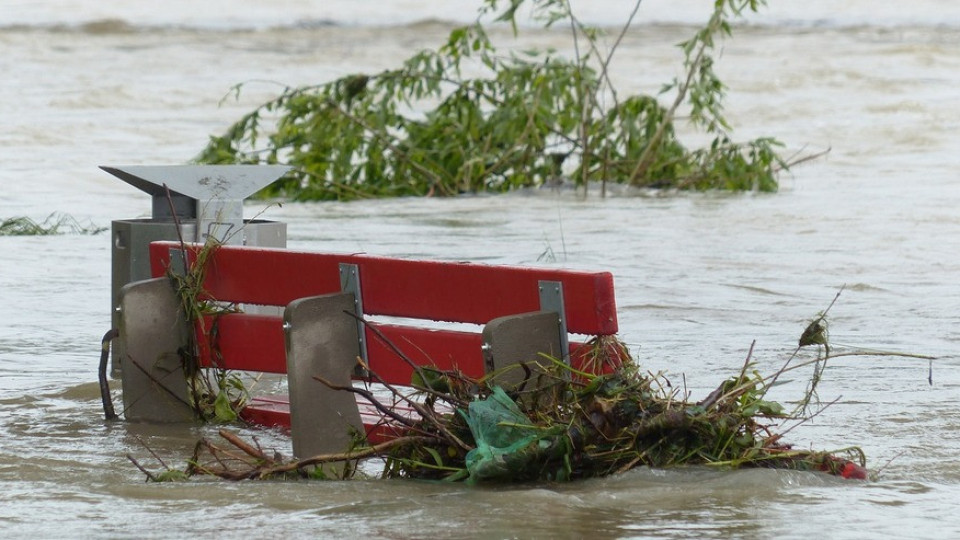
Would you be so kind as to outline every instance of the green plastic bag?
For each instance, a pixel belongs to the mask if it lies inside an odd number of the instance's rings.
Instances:
[[[467,453],[465,460],[470,484],[483,480],[510,479],[523,472],[529,464],[539,456],[541,448],[538,443],[543,434],[520,410],[514,401],[499,387],[495,387],[487,399],[471,402],[466,413],[460,409],[476,442],[476,448]]]

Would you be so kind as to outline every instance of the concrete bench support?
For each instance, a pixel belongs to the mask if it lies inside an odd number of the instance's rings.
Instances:
[[[350,386],[353,371],[360,353],[357,320],[347,314],[355,311],[355,296],[351,293],[337,293],[295,300],[285,308],[284,322],[293,450],[295,456],[305,458],[321,454],[346,452],[353,441],[353,433],[363,433],[363,427],[354,394],[331,389],[312,377],[319,374],[337,386]]]
[[[540,354],[546,354],[562,361],[565,355],[561,345],[560,323],[557,312],[542,311],[501,317],[493,320],[484,327],[482,334],[484,360],[488,371],[496,373],[491,382],[502,387],[509,392],[517,389],[522,385],[525,392],[539,389],[549,381],[542,380],[543,372],[536,367],[550,362]],[[521,365],[525,365],[530,371],[530,379],[526,380],[527,372]]]
[[[121,363],[124,415],[127,420],[159,422],[183,422],[195,420],[194,412],[189,405],[188,390],[181,352],[187,349],[189,329],[180,307],[180,301],[170,280],[165,277],[127,284],[120,291],[120,342],[124,345],[119,357]]]

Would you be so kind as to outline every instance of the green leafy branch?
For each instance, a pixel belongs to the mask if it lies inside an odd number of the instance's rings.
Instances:
[[[664,86],[661,93],[676,92],[670,107],[664,107],[654,95],[621,96],[609,77],[609,65],[639,6],[639,0],[612,48],[604,53],[599,46],[600,31],[580,22],[566,0],[486,0],[475,23],[453,29],[441,47],[416,53],[398,68],[374,74],[353,74],[322,84],[288,89],[241,118],[221,136],[214,136],[196,160],[203,163],[285,163],[295,167],[292,173],[263,192],[265,196],[306,200],[418,195],[448,196],[466,192],[496,192],[568,181],[585,190],[592,182],[612,182],[647,188],[753,190],[772,191],[778,188],[777,174],[791,165],[778,154],[781,143],[770,136],[739,144],[731,139],[722,104],[725,87],[714,71],[713,51],[719,39],[732,35],[731,21],[764,4],[758,0],[717,0],[708,23],[680,45],[685,75]],[[531,6],[535,20],[549,28],[561,22],[569,23],[576,57],[569,60],[551,51],[499,52],[481,20],[492,14],[494,22],[508,23],[518,33],[517,12],[523,5]],[[707,148],[690,150],[676,136],[675,121],[682,106],[688,107],[692,125],[716,136]]]

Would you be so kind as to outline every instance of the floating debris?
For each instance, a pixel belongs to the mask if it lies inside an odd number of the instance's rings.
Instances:
[[[826,360],[822,357],[782,368],[777,374],[766,378],[752,370],[752,346],[739,374],[726,380],[700,402],[684,400],[662,374],[644,372],[615,338],[597,338],[591,343],[598,373],[576,371],[557,359],[544,356],[535,365],[517,366],[537,377],[536,385],[525,383],[511,389],[494,384],[498,372],[476,380],[458,372],[421,368],[414,374],[415,386],[423,403],[406,422],[405,435],[378,445],[369,446],[363,433],[356,434],[354,447],[342,453],[291,460],[245,441],[227,429],[218,433],[230,446],[204,439],[199,442],[184,474],[153,474],[151,480],[207,475],[228,479],[324,478],[330,476],[321,465],[335,462],[349,464],[337,478],[353,477],[362,462],[379,458],[384,464],[380,477],[492,483],[535,481],[566,481],[618,474],[640,466],[662,468],[697,465],[734,469],[760,467],[823,472],[849,479],[865,479],[868,475],[864,453],[858,446],[829,451],[798,450],[783,442],[777,430],[786,421],[802,422],[808,419],[785,413],[782,404],[766,399],[766,393],[779,374]],[[386,411],[399,396],[394,388],[391,397],[374,404]],[[384,414],[383,422],[396,422]]]

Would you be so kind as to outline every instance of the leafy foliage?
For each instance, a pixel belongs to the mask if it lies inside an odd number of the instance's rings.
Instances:
[[[419,195],[453,195],[466,192],[498,192],[569,180],[584,189],[593,182],[612,182],[652,188],[749,190],[776,191],[778,172],[789,165],[776,153],[781,143],[766,137],[743,143],[732,142],[722,103],[726,88],[716,75],[711,54],[718,39],[731,35],[730,20],[765,3],[760,0],[716,0],[708,23],[680,45],[684,55],[684,76],[665,85],[660,95],[676,95],[668,108],[652,95],[619,96],[606,71],[617,46],[604,55],[598,47],[598,31],[579,22],[566,0],[486,0],[476,23],[455,29],[438,49],[418,52],[397,68],[376,74],[356,74],[318,85],[288,89],[241,118],[221,136],[214,136],[196,160],[203,163],[286,163],[296,167],[292,173],[265,190],[263,195],[291,197],[298,200]],[[547,27],[569,22],[577,55],[570,60],[549,52],[501,53],[489,38],[481,19],[492,14],[497,22],[507,22],[517,31],[517,11],[529,3],[535,18]],[[678,140],[673,121],[684,105],[694,126],[715,136],[709,147],[690,151]]]
[[[190,343],[182,352],[191,407],[199,420],[220,423],[235,422],[239,417],[238,412],[247,404],[249,393],[240,374],[222,367],[222,356],[219,350],[217,324],[221,315],[239,311],[236,305],[211,300],[203,287],[208,267],[209,257],[221,244],[211,235],[197,254],[196,258],[184,275],[169,268],[168,275],[173,282],[180,300],[180,306],[190,327],[198,331],[188,333]],[[200,361],[198,335],[202,336],[214,364],[205,370]],[[188,260],[185,247],[181,239],[181,260]]]

